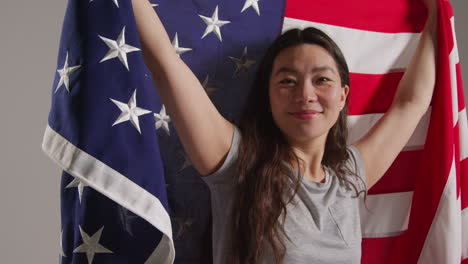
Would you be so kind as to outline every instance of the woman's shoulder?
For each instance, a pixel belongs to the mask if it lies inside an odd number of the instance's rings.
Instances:
[[[352,182],[358,190],[358,193],[362,191],[367,192],[366,178],[365,171],[361,154],[358,149],[353,145],[347,145],[346,149],[349,155],[348,159],[345,164],[348,171],[350,171],[349,175],[346,175],[348,180]]]
[[[355,169],[362,169],[363,171],[363,162],[360,151],[353,145],[348,145],[347,144],[346,149],[349,155],[349,158],[347,162],[349,166],[350,165]]]
[[[240,129],[236,126],[234,126],[234,131],[232,139],[230,148],[222,164],[216,171],[209,175],[201,177],[209,186],[214,186],[228,184],[233,184],[232,182],[234,178],[236,168],[235,163],[238,157],[239,147],[241,140],[241,133]]]

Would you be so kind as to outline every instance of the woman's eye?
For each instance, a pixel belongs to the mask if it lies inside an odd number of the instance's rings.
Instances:
[[[326,77],[319,77],[318,80],[320,82],[325,82],[330,81],[330,79]]]
[[[282,84],[293,84],[294,82],[294,80],[290,79],[284,79],[279,82]]]
[[[316,79],[316,84],[319,85],[327,85],[327,86],[331,84],[332,80],[330,78],[326,77],[320,77]]]

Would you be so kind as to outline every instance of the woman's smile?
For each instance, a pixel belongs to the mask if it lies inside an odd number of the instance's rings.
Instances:
[[[301,110],[303,111],[291,112],[289,114],[298,119],[303,120],[309,120],[314,119],[318,117],[322,114],[322,111],[310,110]]]

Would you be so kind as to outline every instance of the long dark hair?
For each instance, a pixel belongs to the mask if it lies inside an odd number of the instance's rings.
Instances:
[[[285,244],[280,238],[281,233],[289,239],[282,226],[278,221],[280,217],[286,218],[286,206],[297,192],[302,180],[302,176],[293,175],[282,162],[286,161],[302,169],[304,163],[292,150],[285,137],[275,123],[270,111],[269,94],[269,81],[274,61],[277,55],[286,48],[305,43],[320,45],[334,58],[341,80],[341,86],[349,85],[349,70],[343,55],[333,40],[320,30],[311,27],[304,29],[291,29],[279,36],[269,47],[260,63],[243,112],[238,124],[241,131],[242,139],[239,149],[239,156],[237,162],[238,175],[233,207],[233,222],[231,227],[232,253],[230,260],[232,264],[258,263],[267,243],[271,246],[277,264],[282,262],[285,255]],[[347,98],[345,106],[340,113],[337,121],[331,128],[327,136],[322,164],[334,171],[335,175],[352,186],[358,195],[358,191],[354,184],[347,179],[346,175],[357,175],[345,165],[350,156],[346,149],[347,131]]]

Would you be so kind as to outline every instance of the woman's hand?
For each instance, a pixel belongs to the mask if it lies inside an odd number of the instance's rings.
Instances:
[[[437,0],[422,0],[423,4],[424,3],[428,10],[429,14],[435,14],[437,10]]]

